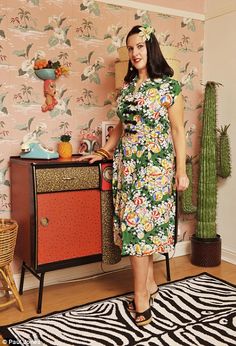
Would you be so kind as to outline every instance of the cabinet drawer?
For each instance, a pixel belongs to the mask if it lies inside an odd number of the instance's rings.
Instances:
[[[98,166],[92,166],[88,167],[74,167],[46,168],[36,169],[36,188],[38,193],[61,191],[78,190],[95,189],[100,187],[100,174]]]

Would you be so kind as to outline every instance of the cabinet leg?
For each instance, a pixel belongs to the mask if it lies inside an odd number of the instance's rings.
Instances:
[[[170,281],[171,280],[170,271],[169,255],[169,254],[167,253],[164,254],[166,258],[166,267],[167,281]]]
[[[37,313],[39,314],[41,313],[42,305],[43,290],[44,284],[44,277],[45,273],[41,273],[40,278],[39,292],[38,297],[38,302]]]
[[[22,295],[23,293],[24,278],[25,276],[25,264],[23,261],[21,271],[20,283],[19,288],[19,294]]]

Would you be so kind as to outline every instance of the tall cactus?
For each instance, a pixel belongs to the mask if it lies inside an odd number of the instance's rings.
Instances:
[[[203,118],[201,144],[200,161],[199,167],[200,167],[198,186],[197,209],[192,203],[192,170],[187,169],[187,173],[189,177],[191,185],[188,189],[183,192],[182,201],[182,209],[184,213],[190,214],[197,211],[197,228],[195,234],[196,238],[201,238],[210,239],[217,238],[216,223],[217,189],[217,177],[227,178],[231,173],[231,163],[229,137],[227,132],[229,125],[222,127],[219,129],[216,128],[216,87],[222,84],[211,81],[207,81],[205,88],[205,92],[203,108]],[[191,157],[187,156],[186,167],[192,163]],[[217,140],[217,131],[220,133],[219,140]]]
[[[217,238],[216,225],[216,216],[217,194],[217,147],[216,124],[216,89],[217,83],[210,81],[208,81],[205,88],[205,93],[203,109],[203,126],[201,143],[200,164],[200,172],[198,186],[198,198],[197,221],[196,237],[201,238]]]

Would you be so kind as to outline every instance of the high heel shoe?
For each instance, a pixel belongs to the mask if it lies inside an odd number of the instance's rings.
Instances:
[[[148,324],[152,321],[151,308],[149,307],[148,309],[143,312],[139,313],[141,312],[136,312],[136,315],[135,322],[137,326],[144,326]]]
[[[127,302],[127,309],[130,313],[131,312],[135,313],[136,311],[134,299],[130,300],[132,301]],[[154,300],[156,297],[158,293],[159,289],[158,286],[156,290],[156,291],[151,294],[150,295],[150,305],[153,305],[154,301]]]

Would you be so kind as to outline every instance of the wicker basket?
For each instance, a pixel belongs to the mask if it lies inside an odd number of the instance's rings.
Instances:
[[[10,266],[10,264],[13,260],[16,241],[18,229],[18,225],[16,221],[9,219],[0,219],[0,279],[2,286],[0,289],[2,291],[4,291],[4,295],[6,299],[4,302],[0,302],[0,308],[6,307],[11,304],[16,303],[21,311],[23,311],[23,307],[14,279]]]
[[[14,220],[8,219],[0,219],[0,267],[11,263],[13,259],[14,255],[14,251],[16,242],[18,228],[18,224]]]

